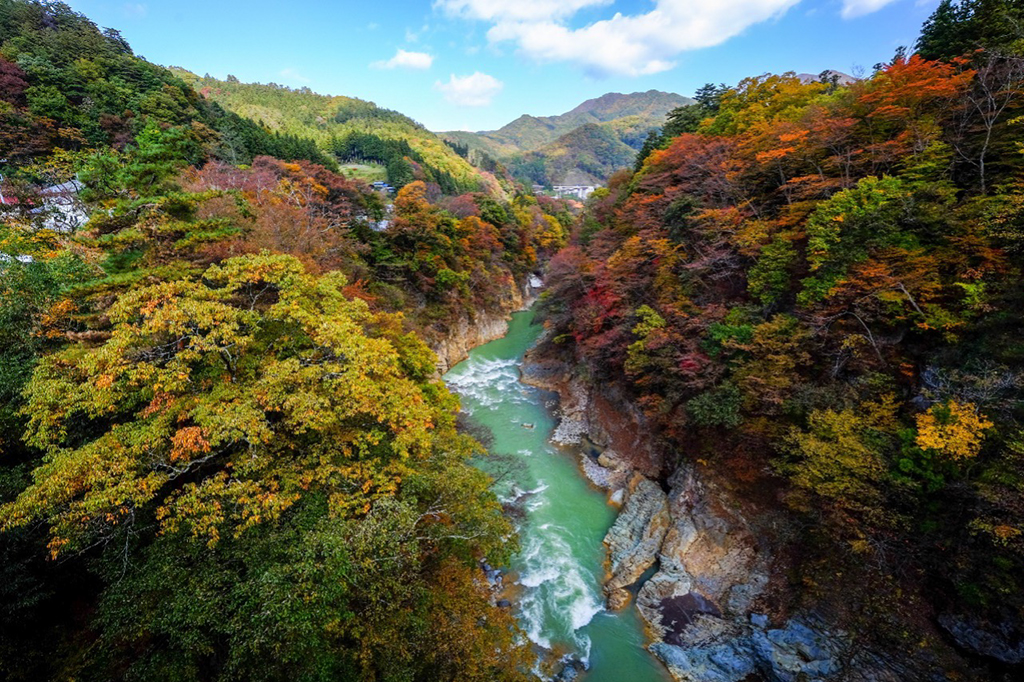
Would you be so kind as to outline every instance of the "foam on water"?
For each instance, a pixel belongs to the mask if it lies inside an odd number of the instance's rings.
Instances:
[[[516,359],[488,359],[475,356],[459,366],[459,371],[450,372],[446,377],[447,384],[456,392],[482,407],[492,408],[507,400],[509,393],[514,392],[515,387],[519,384],[518,363]],[[472,406],[466,405],[467,411],[472,415]]]
[[[599,577],[579,560],[573,546],[573,534],[562,525],[549,521],[532,528],[524,528],[521,534],[522,547],[516,562],[521,566],[519,583],[526,589],[520,607],[521,618],[532,641],[541,645],[554,639],[560,641],[572,641],[579,654],[589,650],[590,638],[577,631],[589,624],[595,615],[603,610]],[[549,488],[545,485],[540,493],[527,504],[527,509],[532,512],[545,505]]]

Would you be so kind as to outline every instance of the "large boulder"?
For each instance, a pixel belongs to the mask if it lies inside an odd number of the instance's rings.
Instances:
[[[725,507],[723,495],[708,484],[699,480],[689,468],[682,468],[672,477],[669,501],[670,523],[659,553],[659,570],[640,590],[637,600],[638,607],[651,628],[663,640],[670,641],[674,630],[684,624],[672,615],[679,612],[680,603],[690,600],[693,613],[708,613],[729,618],[746,618],[756,597],[764,590],[769,578],[768,558],[761,551],[748,525],[738,511]]]

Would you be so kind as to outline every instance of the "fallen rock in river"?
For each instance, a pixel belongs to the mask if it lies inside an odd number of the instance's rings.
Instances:
[[[644,572],[654,564],[669,526],[669,512],[667,495],[657,484],[637,473],[629,482],[626,502],[604,541],[609,550],[612,574],[605,586],[609,608],[622,608],[629,600],[628,587],[636,583]]]
[[[563,660],[564,664],[560,672],[553,678],[553,682],[572,682],[578,679],[581,674],[587,670],[587,666],[583,661],[573,656]]]

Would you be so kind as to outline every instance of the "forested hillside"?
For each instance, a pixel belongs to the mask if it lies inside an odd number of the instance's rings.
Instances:
[[[0,0],[0,157],[5,159],[0,229],[0,678],[14,680],[521,679],[525,654],[510,614],[493,606],[478,561],[503,562],[516,542],[484,475],[466,462],[481,446],[456,430],[457,401],[437,378],[436,358],[428,346],[484,311],[506,312],[518,286],[563,240],[571,217],[559,202],[518,195],[507,202],[484,192],[446,196],[437,181],[409,179],[386,212],[380,193],[336,173],[314,131],[246,118],[195,92],[182,77],[137,57],[115,31],[103,31],[62,3]],[[60,232],[44,228],[48,213],[59,209],[41,188],[77,176],[89,222]],[[380,131],[403,117],[383,112]],[[364,118],[380,111],[352,99]]]
[[[523,180],[542,185],[565,184],[581,184],[600,185],[617,170],[633,165],[638,150],[622,141],[617,133],[608,125],[589,123],[577,128],[536,150],[512,157],[507,163],[510,171]]]
[[[1022,289],[1024,54],[1019,3],[943,2],[920,36],[920,54],[901,53],[866,80],[843,86],[772,75],[746,79],[734,88],[706,88],[698,104],[676,111],[663,137],[649,145],[635,172],[618,173],[591,201],[570,245],[553,259],[544,304],[554,341],[573,354],[597,386],[619,386],[643,411],[666,451],[676,454],[665,476],[680,462],[725,482],[756,511],[781,518],[765,541],[782,550],[769,608],[773,614],[803,609],[830,616],[877,650],[905,656],[922,679],[939,670],[953,679],[1019,679],[1001,664],[1021,664],[1020,636],[1024,629],[1024,404]]]
[[[411,119],[397,112],[378,107],[372,103],[350,97],[318,95],[307,88],[293,89],[274,84],[247,84],[230,77],[225,81],[195,75],[181,69],[173,71],[191,85],[206,99],[217,103],[226,109],[258,122],[269,130],[314,140],[325,153],[332,153],[342,161],[367,161],[385,165],[390,184],[400,187],[417,178],[438,184],[449,194],[496,188],[494,177],[482,178],[480,173],[435,135]]]
[[[334,162],[309,140],[293,135],[272,133],[250,121],[201,99],[189,85],[166,70],[135,57],[130,47],[115,30],[100,31],[58,4],[41,20],[37,11],[24,3],[5,0],[0,3],[0,39],[4,56],[0,64],[3,99],[0,122],[5,139],[1,154],[11,164],[28,163],[47,155],[54,147],[73,152],[96,145],[124,145],[151,119],[190,128],[187,135],[194,155],[210,154],[245,164],[258,154],[301,158],[330,165]]]
[[[668,113],[676,108],[694,103],[691,99],[674,94],[652,90],[630,94],[610,93],[587,101],[570,111],[557,116],[539,117],[524,115],[498,130],[476,133],[457,131],[441,133],[443,137],[505,164],[516,178],[545,185],[563,184],[565,178],[572,170],[590,175],[595,184],[602,184],[612,172],[630,164],[634,153],[641,148],[650,131],[660,129]]]

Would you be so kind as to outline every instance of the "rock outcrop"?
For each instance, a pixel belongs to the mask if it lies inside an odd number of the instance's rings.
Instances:
[[[761,679],[773,682],[788,682],[826,680],[839,670],[837,652],[832,645],[832,637],[827,633],[810,627],[798,621],[791,621],[785,628],[770,629],[723,620],[711,615],[697,614],[683,632],[677,644],[658,642],[650,648],[666,665],[674,678],[683,682],[738,682],[749,679]]]
[[[605,587],[609,609],[625,607],[644,573],[657,564],[656,573],[640,585],[635,602],[654,640],[649,647],[679,682],[744,682],[755,679],[773,682],[812,682],[839,679],[891,682],[901,679],[894,662],[864,651],[852,652],[847,635],[811,615],[798,616],[772,627],[767,615],[756,613],[770,580],[772,563],[769,549],[758,538],[765,519],[757,517],[757,529],[751,524],[743,507],[729,492],[689,464],[679,465],[667,479],[668,493],[656,482],[665,462],[645,430],[643,417],[622,396],[594,391],[592,385],[571,373],[568,362],[548,343],[529,353],[523,369],[523,381],[559,393],[561,422],[553,440],[561,444],[593,443],[603,452],[581,454],[582,469],[593,482],[609,491],[610,501],[624,505],[605,539],[609,552],[610,576]]]
[[[669,480],[668,508],[669,524],[658,553],[658,571],[638,590],[637,607],[657,640],[648,648],[665,663],[673,677],[681,682],[744,682],[752,678],[776,682],[821,682],[839,679],[892,682],[903,679],[892,662],[865,651],[854,651],[847,635],[813,617],[797,617],[771,628],[768,616],[754,612],[759,599],[768,586],[771,567],[769,552],[757,542],[756,533],[728,494],[684,464]],[[651,532],[660,533],[660,520]]]
[[[953,638],[959,646],[977,655],[989,657],[1007,665],[1018,665],[1024,662],[1024,633],[1013,626],[1015,620],[1011,615],[998,624],[989,623],[968,615],[944,614],[939,616],[938,622]]]
[[[701,612],[732,618],[746,619],[756,597],[764,590],[769,578],[769,563],[767,554],[760,551],[748,524],[738,511],[727,506],[728,499],[723,492],[697,477],[692,469],[684,465],[670,479],[670,525],[660,549],[658,571],[640,590],[637,601],[640,612],[662,640],[670,641],[684,622],[676,622],[672,617],[679,599],[688,597],[701,603]]]
[[[473,319],[461,317],[445,337],[432,346],[438,358],[438,371],[443,374],[456,364],[468,357],[469,351],[476,347],[505,336],[508,330],[508,315],[516,309],[505,312],[496,313],[486,312],[477,312]]]
[[[431,346],[438,358],[438,373],[443,374],[459,362],[467,358],[469,351],[478,346],[503,337],[508,331],[508,321],[511,313],[529,308],[536,299],[538,289],[529,282],[521,286],[513,286],[508,297],[497,310],[487,311],[477,311],[459,318],[449,330],[439,339],[433,342]],[[537,278],[533,277],[530,282],[536,282]]]
[[[669,510],[667,497],[658,484],[637,473],[629,483],[628,494],[623,508],[603,541],[608,548],[612,575],[604,585],[610,609],[618,609],[627,604],[631,596],[627,588],[635,584],[645,572],[654,565],[669,525]]]

